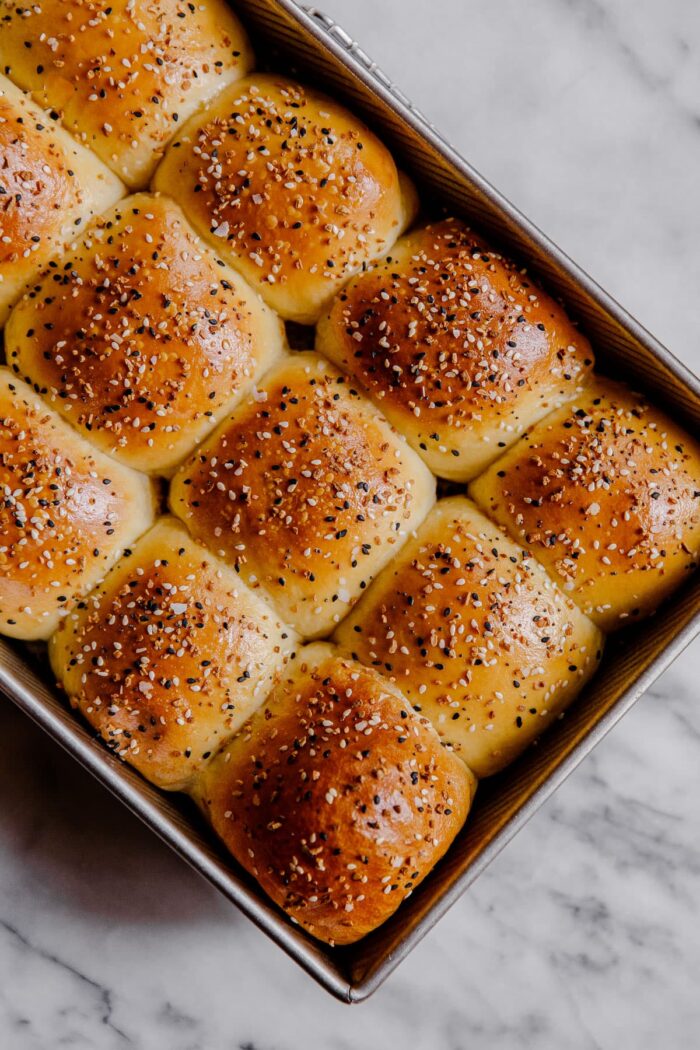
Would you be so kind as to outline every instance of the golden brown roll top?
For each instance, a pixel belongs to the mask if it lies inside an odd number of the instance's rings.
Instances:
[[[355,942],[386,920],[442,857],[467,817],[476,782],[464,765],[441,746],[429,723],[415,715],[398,691],[374,672],[336,655],[330,646],[317,644],[302,651],[284,679],[250,722],[208,767],[196,793],[213,826],[239,863],[256,878],[265,892],[311,935],[335,945]]]
[[[229,570],[191,540],[182,526],[171,519],[161,519],[112,570],[102,584],[65,619],[49,644],[52,664],[70,699],[111,748],[159,787],[176,790],[185,788],[219,746],[249,717],[270,689],[275,676],[296,642],[293,633]]]
[[[260,586],[268,593],[281,617],[308,638],[327,633],[346,613],[369,581],[394,555],[433,504],[434,480],[420,460],[367,400],[325,360],[312,353],[299,353],[287,358],[267,375],[260,390],[241,404],[173,478],[170,506],[198,539],[231,564],[250,586]]]
[[[56,262],[13,311],[5,333],[7,359],[16,372],[31,381],[53,407],[98,446],[131,466],[147,471],[168,472],[196,446],[281,352],[285,342],[281,322],[239,275],[217,259],[191,229],[176,204],[164,198],[141,194],[125,199],[93,223],[80,243]]]
[[[153,520],[153,496],[149,480],[99,453],[56,416],[33,391],[4,368],[0,370],[0,633],[23,639],[47,639],[67,611],[72,601],[95,585],[121,553]]]
[[[82,148],[44,112],[6,78],[0,74],[0,325],[4,324],[11,305],[19,296],[27,283],[53,255],[59,252],[89,218],[110,205],[122,195],[123,188],[119,180],[88,151]],[[4,40],[4,27],[0,20],[0,40]]]
[[[145,186],[168,140],[191,114],[222,87],[246,73],[252,65],[252,54],[244,32],[225,0],[198,0],[194,4],[175,0],[149,0],[143,4],[128,0],[48,0],[20,5],[11,0],[0,0],[0,65],[16,83],[33,94],[41,105],[56,112],[69,130],[135,189]]]
[[[428,717],[441,737],[479,777],[495,773],[507,765],[562,712],[597,668],[603,646],[600,632],[554,584],[529,553],[518,547],[462,496],[439,501],[414,538],[378,578],[335,634],[336,641],[347,651],[391,679],[419,712]]]
[[[241,272],[285,319],[314,324],[321,310],[344,281],[391,246],[415,213],[413,188],[399,174],[390,153],[364,125],[335,102],[283,76],[258,74],[225,90],[204,113],[195,116],[172,143],[155,176],[155,187],[177,198],[198,232],[210,239],[222,257]]]
[[[469,488],[475,501],[530,551],[591,618],[605,630],[614,630],[648,614],[696,567],[700,553],[700,446],[642,396],[610,380],[600,379],[568,405],[540,422]]]
[[[317,348],[358,381],[438,476],[465,481],[479,473],[535,421],[576,393],[594,363],[590,345],[572,324],[561,307],[533,283],[524,271],[495,251],[461,221],[449,219],[412,232],[397,243],[388,256],[341,291],[318,326]]]

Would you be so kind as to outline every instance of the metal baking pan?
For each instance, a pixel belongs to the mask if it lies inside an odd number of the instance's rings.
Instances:
[[[312,940],[286,918],[224,852],[186,799],[161,793],[116,759],[71,712],[56,690],[45,657],[30,647],[0,640],[0,689],[104,784],[194,868],[218,888],[330,992],[343,1001],[356,1002],[369,996],[494,858],[503,847],[700,630],[700,578],[693,579],[649,621],[610,639],[600,671],[564,718],[503,774],[482,782],[469,821],[444,860],[390,921],[355,946],[331,949]],[[292,0],[236,0],[234,5],[252,33],[257,52],[267,66],[292,70],[346,103],[374,127],[419,185],[424,204],[446,207],[467,218],[527,264],[546,286],[561,298],[595,345],[599,370],[621,375],[652,394],[691,430],[700,424],[700,382],[461,158],[337,24],[313,10],[306,11]]]

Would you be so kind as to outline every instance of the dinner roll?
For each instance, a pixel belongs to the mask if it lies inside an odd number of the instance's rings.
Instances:
[[[428,717],[442,738],[480,778],[497,772],[506,766],[564,710],[597,668],[603,644],[600,632],[556,586],[529,553],[515,545],[466,498],[457,496],[439,502],[418,532],[380,576],[336,633],[336,641],[347,651],[391,679],[418,711]]]
[[[144,4],[128,0],[45,0],[20,6],[13,0],[0,0],[0,66],[24,89],[32,92],[39,103],[58,114],[65,125],[133,188],[145,186],[168,140],[186,118],[221,88],[246,73],[252,67],[252,55],[244,32],[225,0],[199,0],[195,3],[183,3],[178,0],[149,0]]]
[[[230,563],[250,586],[261,586],[271,598],[280,616],[307,638],[327,634],[355,602],[368,582],[395,554],[432,505],[435,481],[418,457],[366,399],[326,361],[311,353],[299,353],[286,359],[267,375],[260,391],[244,401],[180,470],[171,487],[171,507],[197,538]]]
[[[412,232],[397,243],[388,256],[341,291],[318,325],[317,348],[362,384],[369,395],[418,452],[436,475],[460,482],[478,474],[535,421],[576,394],[594,362],[589,341],[579,333],[558,304],[536,286],[520,267],[494,250],[459,219],[449,219]]]
[[[209,765],[196,791],[213,826],[239,863],[256,878],[265,892],[311,935],[334,945],[353,943],[384,922],[443,856],[466,818],[476,785],[474,777],[461,762],[443,749],[429,722],[416,716],[397,690],[377,674],[337,655],[329,645],[317,644],[302,651],[278,687],[250,722]]]
[[[390,247],[415,214],[416,200],[413,188],[398,172],[389,151],[362,123],[335,102],[280,75],[257,74],[225,90],[204,113],[195,116],[172,143],[155,175],[155,187],[175,197],[200,233],[261,292],[266,301],[286,319],[311,324],[344,281]]]
[[[19,374],[32,381],[53,407],[100,447],[125,463],[142,470],[167,473],[198,444],[281,352],[284,342],[282,323],[237,273],[216,259],[191,229],[176,204],[164,198],[141,194],[125,199],[93,223],[79,244],[57,261],[14,309],[6,330],[7,359]]]
[[[647,615],[696,567],[700,554],[700,445],[641,395],[607,379],[599,379],[569,405],[541,421],[469,488],[475,501],[533,553],[554,578],[596,623],[609,632]]]
[[[76,596],[86,593],[102,577],[125,547],[150,526],[153,514],[153,496],[149,480],[96,451],[50,410],[28,386],[14,378],[7,368],[0,369],[0,597],[0,633],[23,639],[45,639],[52,633]]]
[[[281,624],[268,607],[229,570],[189,538],[183,527],[172,519],[161,519],[112,570],[105,580],[63,622],[49,644],[52,665],[70,699],[114,751],[162,789],[185,789],[220,744],[238,729],[262,701],[294,644],[294,634]]]
[[[87,219],[110,205],[122,195],[123,188],[119,180],[88,151],[81,147],[45,113],[7,79],[0,74],[0,326],[5,323],[11,305],[19,296],[27,283],[51,257],[61,250]],[[0,41],[4,40],[4,28],[0,20]]]

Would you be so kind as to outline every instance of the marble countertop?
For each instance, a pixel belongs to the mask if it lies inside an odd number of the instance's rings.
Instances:
[[[378,1050],[404,1044],[414,1050],[596,1050],[696,1050],[700,1040],[700,686],[700,643],[695,643],[676,663],[529,824],[371,1001],[352,1010],[336,1003],[11,706],[0,698],[2,824],[0,828],[0,1046],[13,1049],[146,1047],[183,1050]],[[324,8],[342,22],[473,163],[693,369],[700,370],[697,330],[700,260],[700,5],[679,0],[497,0],[325,0]]]

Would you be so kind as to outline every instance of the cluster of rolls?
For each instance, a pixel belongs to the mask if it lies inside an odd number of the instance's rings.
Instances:
[[[592,348],[555,301],[459,218],[412,227],[418,211],[416,193],[377,137],[342,106],[283,75],[251,74],[252,53],[244,31],[223,0],[187,5],[175,0],[41,0],[25,8],[0,0],[0,298],[7,361],[0,374],[0,631],[17,639],[48,639],[52,666],[71,702],[117,754],[162,788],[190,792],[235,858],[297,923],[331,945],[353,942],[386,920],[443,855],[467,818],[477,779],[499,771],[555,720],[596,670],[605,633],[646,616],[696,566],[700,545],[700,447],[640,394],[593,374]],[[306,351],[289,350],[284,321],[316,326]],[[436,477],[451,482],[451,495],[436,499]]]

